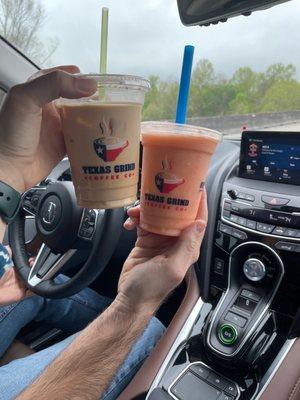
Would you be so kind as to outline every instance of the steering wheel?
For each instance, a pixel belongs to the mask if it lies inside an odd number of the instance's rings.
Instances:
[[[26,286],[33,292],[44,297],[56,299],[72,296],[92,283],[106,267],[114,252],[121,233],[125,213],[124,209],[102,210],[84,209],[77,207],[75,192],[72,182],[50,181],[47,186],[37,186],[24,193],[20,210],[14,222],[9,225],[9,242],[12,249],[14,264]],[[37,232],[43,243],[31,269],[29,265],[25,241],[25,217],[28,212],[34,216]],[[70,261],[82,249],[88,250],[89,256],[77,273],[65,283],[59,284],[53,279],[63,270],[66,263]]]

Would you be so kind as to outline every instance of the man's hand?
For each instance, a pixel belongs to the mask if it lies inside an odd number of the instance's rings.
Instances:
[[[32,77],[28,82],[13,87],[8,94],[0,112],[0,179],[21,192],[33,186],[46,177],[64,156],[66,152],[61,127],[61,121],[59,113],[52,101],[60,97],[75,99],[91,95],[96,91],[97,85],[95,80],[72,75],[80,71],[76,66],[64,66],[42,71]]]
[[[139,312],[143,309],[145,313],[153,314],[167,295],[181,283],[185,276],[189,268],[199,257],[199,253],[207,222],[207,205],[206,192],[204,192],[202,198],[199,208],[197,219],[190,227],[183,231],[180,237],[168,237],[147,232],[138,227],[138,237],[135,245],[124,265],[122,273],[119,282],[119,287],[117,299],[130,308]],[[136,207],[128,210],[129,219],[124,224],[125,228],[130,230],[135,228],[139,223],[140,207]]]

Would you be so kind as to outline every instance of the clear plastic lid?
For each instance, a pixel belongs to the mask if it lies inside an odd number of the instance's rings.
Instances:
[[[129,89],[132,90],[140,90],[146,93],[150,88],[150,84],[149,80],[145,79],[146,78],[130,75],[106,74],[94,74],[81,74],[82,77],[89,77],[95,79],[98,83],[98,87],[109,88]]]
[[[142,135],[145,134],[158,133],[162,135],[166,134],[168,135],[172,134],[176,135],[197,136],[204,136],[209,137],[217,141],[221,141],[222,137],[222,133],[203,127],[185,124],[180,124],[172,122],[164,121],[146,121],[141,123],[141,129]]]
[[[68,105],[93,105],[97,102],[102,103],[134,103],[143,104],[145,94],[150,88],[150,82],[146,79],[138,76],[115,74],[95,74],[92,73],[88,74],[77,74],[83,77],[95,79],[98,83],[98,90],[91,96],[78,99],[65,99],[61,98],[56,101],[56,106],[61,107]]]

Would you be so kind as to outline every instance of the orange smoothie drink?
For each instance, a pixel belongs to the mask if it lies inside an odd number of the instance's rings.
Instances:
[[[143,122],[142,127],[143,161],[142,166],[141,200],[141,209],[140,224],[141,228],[154,233],[170,236],[179,236],[182,230],[195,221],[211,158],[221,137],[220,133],[209,129],[193,126],[168,122]]]

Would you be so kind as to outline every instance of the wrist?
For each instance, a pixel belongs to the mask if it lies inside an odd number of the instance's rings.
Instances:
[[[20,193],[24,192],[25,190],[25,186],[23,178],[21,174],[18,170],[18,169],[13,166],[13,164],[5,160],[1,159],[0,162],[0,181],[1,181],[7,184]]]
[[[159,305],[160,304],[153,304],[150,302],[139,302],[135,300],[137,299],[132,299],[123,293],[119,292],[117,296],[112,304],[114,306],[116,311],[125,315],[130,315],[134,314],[136,316],[140,317],[151,318],[155,313]]]

